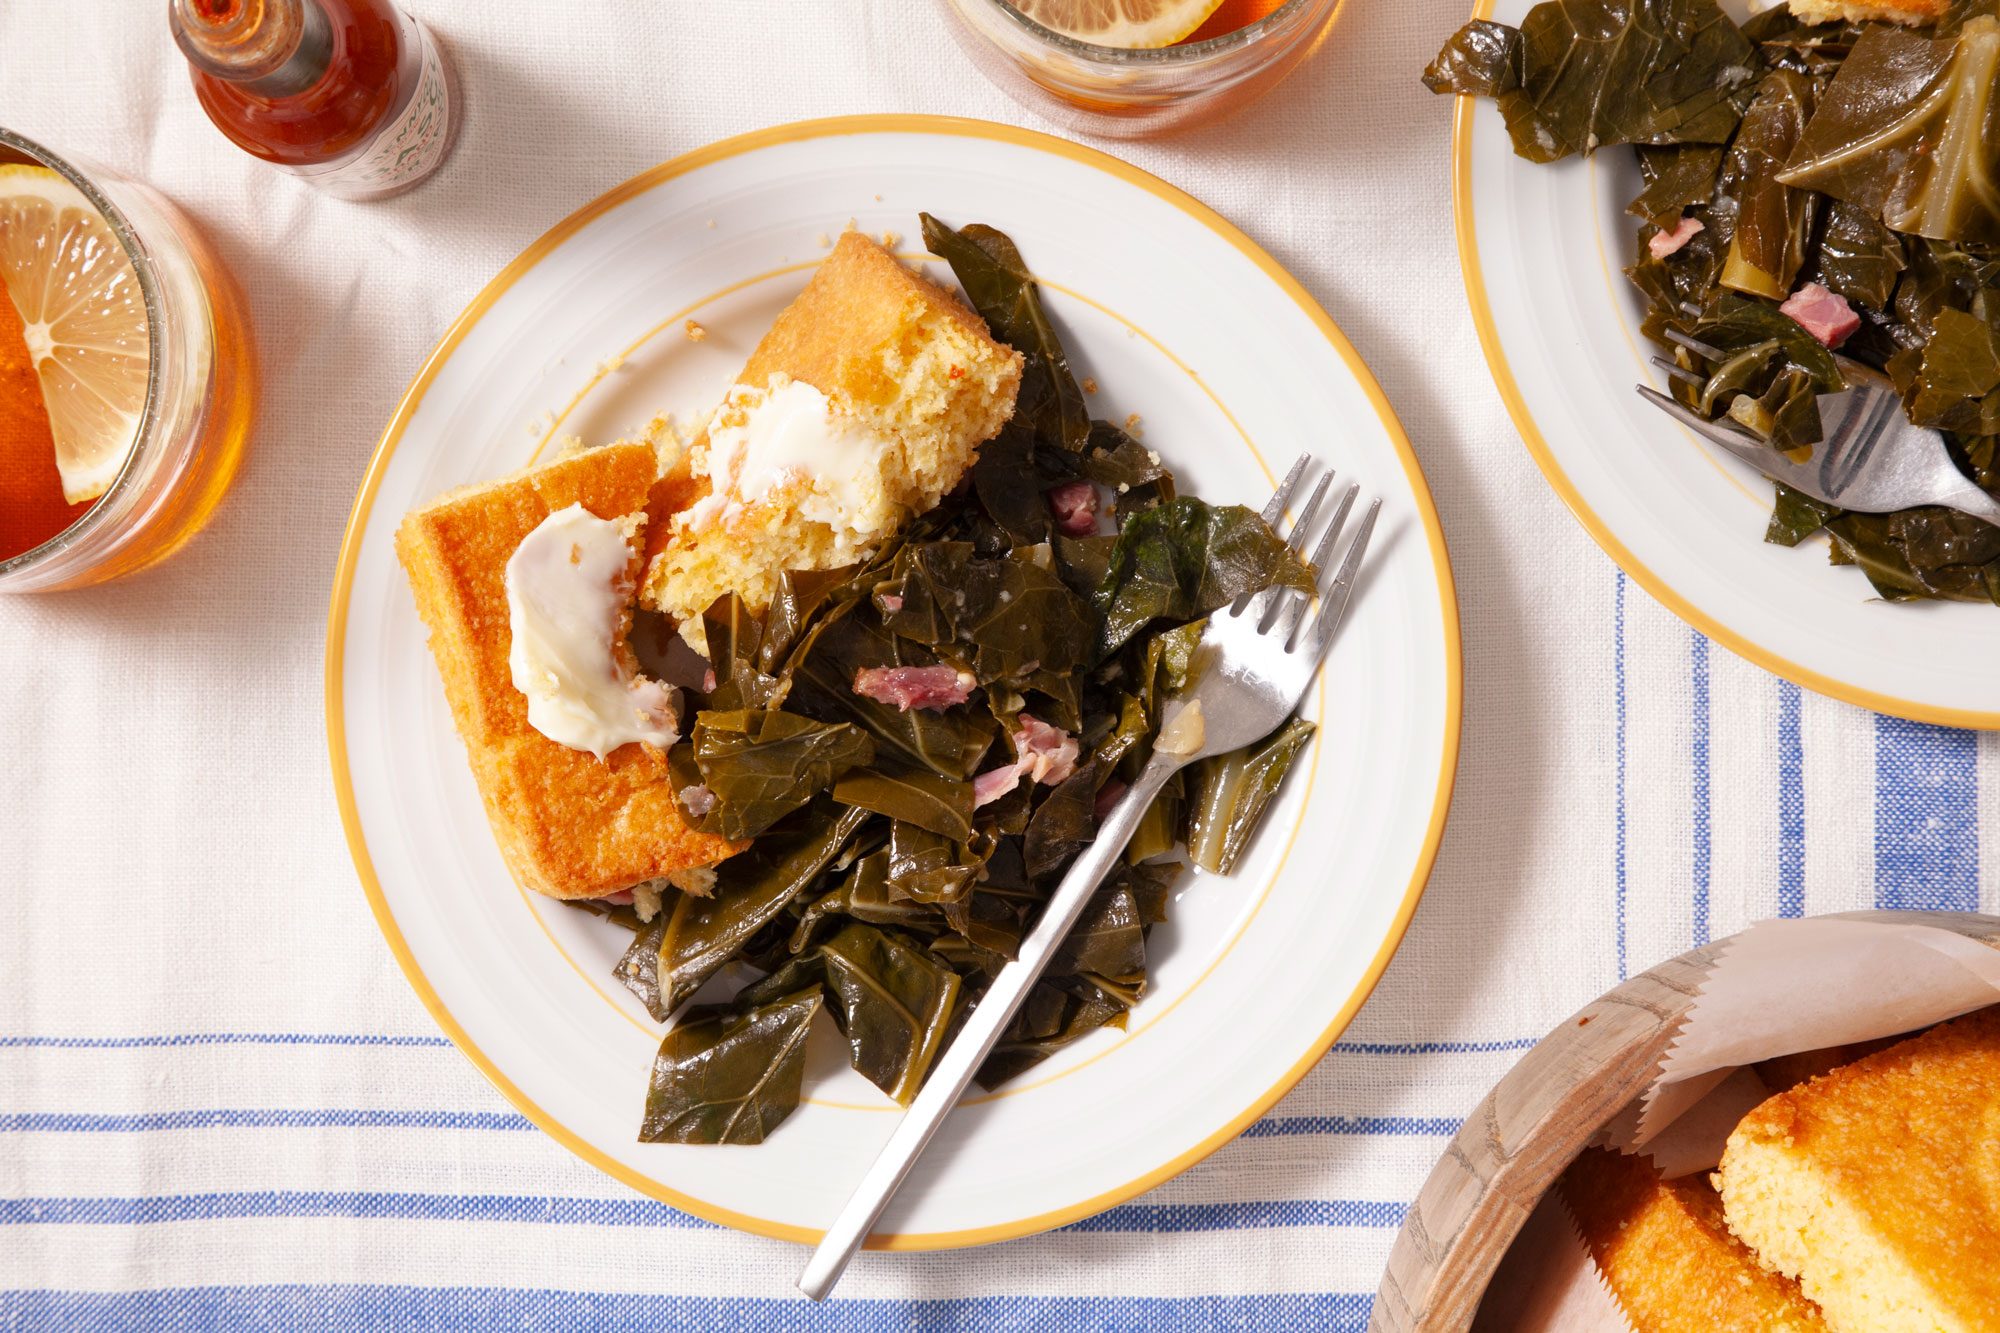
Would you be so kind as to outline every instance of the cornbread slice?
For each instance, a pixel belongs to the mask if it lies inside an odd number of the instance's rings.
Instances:
[[[1771,1333],[1819,1333],[1828,1326],[1793,1281],[1764,1269],[1746,1246],[1729,1232],[1715,1188],[1699,1176],[1665,1182],[1647,1158],[1594,1147],[1583,1152],[1560,1180],[1559,1187],[1601,1275],[1637,1333],[1716,1333],[1720,1330],[1767,1330]]]
[[[1871,20],[1915,26],[1932,24],[1941,19],[1949,8],[1949,0],[1874,0],[1870,3],[1856,3],[1852,0],[1789,0],[1788,8],[1793,15],[1807,23],[1865,22]]]
[[[1727,1223],[1770,1267],[1797,1278],[1837,1333],[1989,1333],[2000,1328],[2000,1007],[1978,1011],[1770,1098],[1742,1121],[1727,1142],[1718,1177]]]
[[[714,433],[743,425],[763,399],[796,381],[825,396],[836,424],[872,434],[882,446],[858,471],[827,479],[793,471],[786,482],[746,501],[725,493],[668,517],[653,510],[643,602],[698,631],[700,614],[723,592],[734,592],[756,613],[770,605],[782,571],[839,567],[868,553],[911,516],[930,508],[965,475],[981,445],[1012,415],[1023,363],[1019,353],[993,340],[979,318],[945,290],[906,268],[878,243],[848,231],[757,346],[724,404],[690,448],[687,462],[693,491],[706,497],[714,480],[729,476],[729,460],[710,456]],[[669,470],[655,492],[669,506],[686,502],[690,484]],[[829,486],[840,490],[840,504],[828,503]]]
[[[656,469],[652,447],[639,443],[610,445],[562,456],[496,481],[455,490],[404,517],[395,540],[492,828],[508,866],[524,886],[555,898],[606,896],[655,877],[671,876],[695,886],[708,881],[684,872],[726,858],[737,845],[688,829],[677,810],[665,757],[642,743],[622,745],[603,760],[557,743],[530,727],[525,697],[513,685],[509,663],[511,636],[504,567],[515,549],[549,514],[577,502],[602,519],[634,515],[645,503]]]

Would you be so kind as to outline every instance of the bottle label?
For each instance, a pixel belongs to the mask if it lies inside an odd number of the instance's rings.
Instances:
[[[364,199],[389,195],[415,184],[439,165],[449,144],[452,112],[449,83],[440,50],[422,24],[404,14],[405,34],[419,49],[421,65],[416,87],[403,111],[392,117],[358,153],[330,167],[299,173],[316,186],[341,198]]]

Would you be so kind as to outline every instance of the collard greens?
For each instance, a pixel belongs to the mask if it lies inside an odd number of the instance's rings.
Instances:
[[[956,231],[926,215],[925,242],[947,261],[992,330],[1028,358],[1017,416],[983,452],[966,485],[856,567],[786,575],[772,608],[760,618],[726,595],[703,616],[714,687],[696,694],[687,738],[667,756],[686,821],[751,845],[721,865],[709,896],[669,895],[659,917],[642,925],[628,908],[602,909],[634,932],[616,974],[656,1018],[675,1022],[657,1054],[641,1132],[648,1141],[755,1144],[780,1123],[800,1099],[806,1035],[817,1012],[828,1012],[855,1069],[896,1101],[909,1101],[948,1040],[1019,946],[1066,866],[1095,835],[1106,783],[1131,779],[1147,759],[1164,702],[1184,681],[1203,616],[1236,596],[1281,583],[1310,589],[1311,573],[1255,512],[1180,495],[1159,456],[1110,423],[1091,420],[1056,330],[1012,241],[987,227]],[[1183,845],[1207,868],[1227,870],[1312,730],[1300,722],[1167,788],[980,1078],[994,1085],[1098,1028],[1121,1025],[1146,988],[1148,930],[1166,915]],[[1079,748],[1073,768],[975,805],[973,777],[1014,760],[1013,736],[1032,721],[1062,730]],[[942,668],[975,681],[964,702],[907,709],[857,692],[857,673],[870,668]],[[1117,528],[1082,537],[1054,531],[1048,490],[1080,480],[1097,485]]]
[[[1962,0],[1930,30],[1868,22],[1809,25],[1778,7],[1737,28],[1708,0],[1549,0],[1532,8],[1519,30],[1480,20],[1456,33],[1423,76],[1433,90],[1494,98],[1520,156],[1543,162],[1623,141],[1638,146],[1643,189],[1629,210],[1642,221],[1630,277],[1651,302],[1643,329],[1700,382],[1673,385],[1679,401],[1711,418],[1727,417],[1795,457],[1823,438],[1816,398],[1846,383],[1838,361],[1778,305],[1811,282],[1846,300],[1864,321],[1840,353],[1890,376],[1913,422],[1942,430],[1953,458],[1973,481],[2000,495],[2000,23],[1993,0]],[[1825,531],[1833,563],[1857,566],[1886,600],[1951,599],[2000,603],[2000,531],[1954,511],[1925,507],[1888,514],[1845,513],[1780,488],[1766,539],[1790,546]],[[1715,361],[1682,349],[1668,334],[1689,334],[1723,353]],[[1701,224],[1659,256],[1649,243],[1686,221]]]

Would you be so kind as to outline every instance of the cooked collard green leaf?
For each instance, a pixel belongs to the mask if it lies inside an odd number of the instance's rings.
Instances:
[[[1797,545],[1807,537],[1823,528],[1828,520],[1842,512],[1835,507],[1816,500],[1780,483],[1774,483],[1775,491],[1774,509],[1765,538],[1767,542],[1788,547]]]
[[[1663,228],[1679,218],[1689,207],[1706,206],[1714,195],[1725,151],[1718,145],[1684,144],[1637,148],[1645,187],[1628,207],[1627,212]]]
[[[955,971],[892,932],[856,922],[845,927],[822,945],[820,951],[835,1017],[849,1045],[853,1067],[898,1102],[906,1106],[915,1095],[939,1050],[959,992],[960,978]]]
[[[893,633],[962,660],[983,685],[1002,680],[1025,686],[1037,672],[1069,673],[1087,664],[1093,647],[1095,620],[1090,605],[1067,586],[1053,568],[1053,553],[1045,546],[1022,548],[998,559],[981,559],[968,542],[934,542],[906,549],[897,564],[903,606],[883,622]]]
[[[1042,306],[1038,285],[1010,238],[1001,232],[976,223],[956,231],[927,213],[919,215],[926,248],[948,262],[971,304],[985,320],[994,336],[1022,353],[1026,361],[1016,403],[1015,420],[1031,428],[1037,442],[1074,451],[1084,448],[1090,432],[1090,416],[1083,392],[1069,368],[1067,355]]]
[[[800,1099],[806,1041],[812,1018],[821,1008],[820,990],[813,987],[748,1010],[714,1006],[692,1013],[665,1036],[655,1062],[639,1136],[640,1141],[691,1144],[760,1144],[795,1109]]]
[[[915,641],[889,632],[870,607],[871,614],[845,614],[817,635],[810,652],[791,664],[793,691],[787,705],[815,716],[850,721],[873,736],[881,759],[909,766],[920,766],[949,779],[968,779],[998,733],[993,720],[969,708],[903,710],[856,693],[852,688],[857,671],[865,667],[936,665],[939,656]]]
[[[1024,865],[1030,878],[1038,881],[1059,875],[1073,857],[1094,838],[1097,824],[1095,809],[1096,794],[1101,783],[1101,767],[1093,759],[1081,765],[1042,799],[1030,818],[1022,843]]]
[[[1899,277],[1907,265],[1903,242],[1880,221],[1878,214],[1838,199],[1830,204],[1820,236],[1816,280],[1857,307],[1883,310],[1890,305]]]
[[[1546,0],[1530,9],[1518,32],[1482,20],[1463,27],[1424,74],[1432,91],[1487,96],[1497,99],[1518,155],[1543,163],[1617,144],[1727,143],[1758,71],[1755,49],[1712,0]]]
[[[720,864],[711,897],[680,896],[646,933],[637,937],[620,968],[620,977],[659,1019],[666,1019],[794,899],[805,892],[869,816],[866,811],[851,809],[814,811],[799,830],[777,830],[754,841],[750,849]],[[653,957],[646,961],[642,953],[650,946]]]
[[[1939,240],[2000,243],[2000,20],[1984,13],[1965,22],[1953,36],[1934,37],[1917,30],[1884,25],[1867,25],[1829,86],[1780,178],[1788,185],[1816,191],[1875,210],[1892,230]]]
[[[1814,93],[1808,77],[1781,69],[1764,78],[1743,117],[1721,171],[1717,192],[1731,202],[1727,214],[1728,248],[1719,280],[1723,287],[1780,301],[1788,297],[1805,258],[1816,198],[1809,190],[1789,188],[1778,176],[1811,115]]]
[[[1157,619],[1184,621],[1205,615],[1246,593],[1281,585],[1312,591],[1312,572],[1254,511],[1242,506],[1215,506],[1186,495],[1161,506],[1125,517],[1094,600],[1103,619],[1098,650],[1100,659],[1110,655]]]
[[[872,768],[853,771],[834,784],[833,799],[844,804],[855,806],[963,843],[972,837],[973,796],[971,782],[944,778],[927,770]]]
[[[1115,878],[1101,887],[1059,949],[1054,967],[1057,971],[1096,974],[1124,981],[1143,980],[1145,963],[1145,919],[1129,886]]]
[[[691,754],[715,803],[695,824],[701,831],[733,839],[753,838],[830,787],[838,776],[872,761],[874,748],[867,734],[846,723],[821,723],[789,711],[745,710],[698,712],[691,734]]]
[[[1991,322],[1966,311],[1945,309],[1935,317],[1932,336],[1923,348],[1921,365],[1906,401],[1910,417],[1917,424],[1978,435],[2000,435],[2000,322]],[[1990,303],[1995,316],[2000,318],[2000,295]]]
[[[1213,873],[1230,874],[1270,799],[1275,795],[1291,765],[1316,728],[1310,722],[1294,717],[1270,737],[1242,750],[1201,761],[1197,768],[1186,839],[1191,857],[1198,866]]]

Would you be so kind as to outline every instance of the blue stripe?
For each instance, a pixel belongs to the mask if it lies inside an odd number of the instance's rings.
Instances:
[[[514,1112],[420,1109],[280,1108],[201,1108],[136,1114],[69,1112],[0,1113],[0,1133],[136,1133],[231,1128],[274,1129],[357,1128],[361,1129],[410,1128],[470,1131],[532,1131],[534,1123]],[[1456,1132],[1462,1121],[1445,1117],[1298,1116],[1269,1118],[1253,1123],[1242,1135],[1247,1138],[1323,1135],[1448,1136]]]
[[[1876,716],[1875,898],[1878,908],[1975,911],[1979,908],[1977,739],[1975,733],[1883,716]]]
[[[1461,1119],[1452,1117],[1392,1117],[1298,1116],[1294,1117],[1273,1117],[1252,1124],[1241,1136],[1246,1139],[1315,1135],[1437,1136],[1455,1135],[1463,1123]]]
[[[410,1047],[427,1048],[450,1047],[449,1040],[441,1036],[417,1036],[373,1034],[216,1032],[116,1037],[83,1036],[0,1035],[0,1048],[117,1049],[160,1048],[229,1045],[321,1046],[344,1047]]]
[[[109,1049],[168,1048],[213,1045],[389,1046],[394,1047],[450,1048],[449,1039],[437,1037],[328,1033],[196,1033],[119,1037],[0,1035],[0,1048]],[[1390,1055],[1466,1054],[1521,1050],[1534,1046],[1540,1038],[1529,1037],[1483,1041],[1395,1043],[1338,1042],[1329,1049],[1334,1053]]]
[[[1373,1300],[1368,1293],[1290,1293],[1172,1298],[1143,1297],[999,1296],[916,1301],[714,1298],[631,1293],[592,1293],[494,1288],[363,1285],[180,1288],[124,1292],[0,1291],[0,1328],[84,1330],[136,1328],[263,1330],[309,1328],[426,1333],[446,1329],[493,1333],[515,1330],[756,1329],[785,1333],[1054,1333],[1210,1333],[1214,1330],[1363,1333]]]
[[[1779,917],[1800,917],[1804,912],[1805,828],[1800,686],[1787,681],[1778,681],[1778,821],[1777,909]]]
[[[535,1128],[527,1118],[511,1112],[418,1109],[279,1108],[261,1109],[202,1108],[133,1114],[54,1112],[0,1113],[0,1133],[132,1133],[222,1128],[409,1128],[463,1130],[525,1131]]]
[[[1622,569],[1617,572],[1614,597],[1614,652],[1616,768],[1615,785],[1615,956],[1617,977],[1622,982],[1628,978],[1627,897],[1627,731],[1626,644],[1625,614],[1627,578]]]
[[[131,1226],[232,1219],[330,1217],[369,1220],[389,1219],[695,1229],[715,1229],[715,1225],[653,1200],[635,1196],[609,1197],[420,1194],[394,1192],[248,1191],[132,1197],[48,1197],[0,1199],[0,1225],[62,1225]],[[1300,1227],[1398,1227],[1407,1209],[1401,1202],[1307,1199],[1176,1205],[1128,1204],[1063,1228],[1071,1231],[1110,1233],[1160,1233]]]
[[[153,1225],[178,1222],[260,1218],[408,1219],[696,1229],[717,1229],[715,1225],[650,1199],[633,1196],[608,1198],[313,1191],[246,1191],[134,1197],[52,1197],[0,1199],[0,1225]]]
[[[1539,1044],[1540,1038],[1525,1037],[1484,1041],[1452,1041],[1399,1043],[1338,1042],[1331,1049],[1331,1053],[1407,1056],[1441,1054],[1481,1054],[1525,1050]]]
[[[1400,1228],[1408,1207],[1402,1202],[1354,1200],[1279,1200],[1167,1205],[1127,1204],[1060,1229],[1069,1232],[1165,1233],[1303,1227],[1351,1227]]]
[[[1692,869],[1692,941],[1696,948],[1711,941],[1710,908],[1712,862],[1711,809],[1709,641],[1698,632],[1690,631],[1691,695],[1692,820],[1693,824]]]

